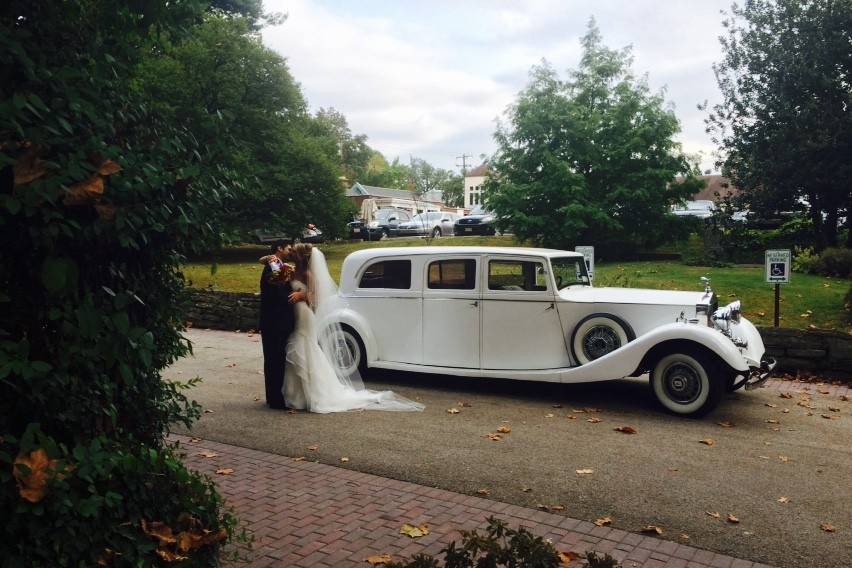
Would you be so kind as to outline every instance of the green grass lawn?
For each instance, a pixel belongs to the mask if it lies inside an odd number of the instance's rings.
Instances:
[[[773,313],[773,287],[764,282],[763,267],[749,267],[741,266],[717,268],[685,265],[677,262],[627,262],[596,265],[595,285],[600,286],[614,286],[698,291],[702,289],[699,279],[702,275],[709,277],[722,305],[737,299],[743,300],[744,315],[757,325],[771,325]],[[844,308],[844,298],[851,285],[848,280],[793,273],[790,284],[781,286],[781,323],[782,327],[807,328],[811,325],[824,329],[837,329],[852,333],[852,317]],[[264,247],[246,246],[227,250],[212,272],[210,262],[191,262],[184,267],[184,273],[191,286],[228,291],[257,292],[261,266],[255,260],[267,252]],[[418,246],[426,243],[420,239],[392,239],[378,242],[322,244],[333,278],[338,279],[343,259],[354,250],[390,246]],[[431,244],[439,246],[514,246],[512,237],[464,237],[434,239]]]

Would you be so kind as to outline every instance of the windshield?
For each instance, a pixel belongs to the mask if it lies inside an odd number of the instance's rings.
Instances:
[[[558,289],[560,290],[573,285],[589,285],[590,281],[583,257],[559,257],[551,259],[551,264],[554,277]]]

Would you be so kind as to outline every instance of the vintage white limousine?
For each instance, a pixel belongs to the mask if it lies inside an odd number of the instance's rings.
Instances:
[[[352,369],[378,368],[468,376],[563,382],[603,381],[649,373],[652,391],[663,407],[682,415],[700,415],[715,407],[727,390],[756,387],[765,380],[775,362],[764,358],[764,344],[754,325],[740,315],[739,301],[718,309],[716,296],[707,284],[702,292],[593,287],[582,256],[574,252],[533,248],[443,247],[383,248],[356,251],[343,262],[339,291],[346,304],[330,317],[342,323]]]

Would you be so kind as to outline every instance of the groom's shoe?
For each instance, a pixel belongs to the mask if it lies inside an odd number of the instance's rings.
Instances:
[[[267,405],[270,409],[283,410],[287,408],[285,404],[286,403],[281,402],[279,403],[267,403]]]

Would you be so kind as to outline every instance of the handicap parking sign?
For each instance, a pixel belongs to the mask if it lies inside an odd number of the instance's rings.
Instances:
[[[790,250],[767,250],[765,254],[766,270],[766,281],[772,283],[789,283],[791,259],[791,254]]]

